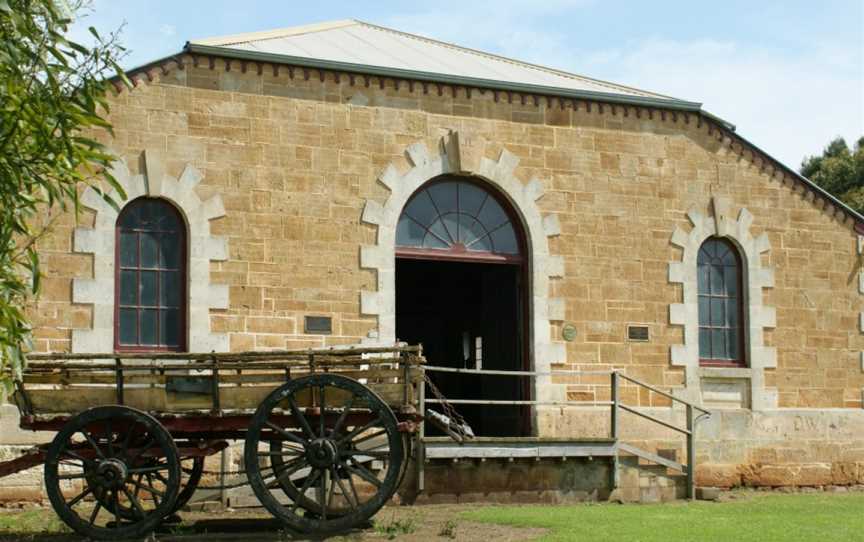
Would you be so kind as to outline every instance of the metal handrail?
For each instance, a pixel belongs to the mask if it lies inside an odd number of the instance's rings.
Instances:
[[[510,376],[549,376],[573,374],[588,375],[609,375],[614,371],[608,370],[588,371],[566,370],[542,372],[538,371],[518,371],[474,369],[460,368],[436,366],[424,365],[425,370],[433,372],[443,372],[473,374]]]
[[[710,411],[701,408],[692,403],[661,390],[653,386],[640,381],[621,372],[616,371],[620,377],[632,383],[636,384],[668,398],[673,401],[686,405],[690,405],[694,408],[706,414],[710,415]]]
[[[531,377],[565,375],[610,375],[611,401],[596,401],[592,402],[578,401],[513,401],[470,399],[461,399],[447,400],[453,404],[524,405],[587,406],[610,406],[610,437],[617,441],[619,437],[619,410],[629,412],[662,426],[682,434],[686,437],[687,455],[687,465],[682,465],[687,477],[687,494],[690,499],[695,499],[695,448],[696,426],[699,421],[710,416],[711,412],[690,402],[627,375],[621,370],[588,371],[566,370],[542,372],[538,371],[520,371],[488,370],[433,366],[426,365],[423,369],[433,372],[440,372],[483,375]],[[635,408],[621,403],[620,394],[621,379],[667,398],[674,403],[678,403],[686,406],[686,428],[678,427],[672,423],[639,411]],[[618,486],[619,457],[617,451],[613,457],[612,482],[614,488]],[[422,413],[424,403],[438,403],[436,399],[425,399],[425,381],[421,386],[420,402]],[[642,451],[643,457],[651,457],[650,453]],[[698,417],[694,415],[695,411],[702,413]],[[421,426],[421,436],[425,434]],[[629,448],[633,450],[639,450],[634,447]],[[422,485],[422,471],[420,475]]]

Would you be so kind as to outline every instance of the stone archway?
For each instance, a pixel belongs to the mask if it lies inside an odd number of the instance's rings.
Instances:
[[[365,341],[371,344],[395,341],[395,241],[397,222],[410,196],[429,180],[447,174],[459,174],[479,177],[496,188],[517,212],[526,232],[529,263],[529,354],[534,370],[548,372],[552,363],[564,361],[566,357],[565,344],[551,341],[551,322],[564,320],[565,301],[550,296],[550,279],[563,276],[564,270],[563,258],[549,254],[548,238],[561,234],[557,214],[543,216],[536,202],[544,193],[543,183],[535,179],[525,184],[514,175],[519,158],[502,147],[495,161],[485,156],[490,144],[480,137],[471,137],[459,132],[451,132],[441,138],[435,152],[431,152],[422,141],[409,146],[406,153],[412,167],[401,174],[395,164],[389,164],[378,180],[390,190],[390,195],[383,204],[367,199],[361,221],[378,227],[376,244],[361,247],[360,266],[377,272],[377,291],[361,291],[361,314],[378,317],[378,327]],[[538,400],[558,399],[548,377],[537,379],[534,396]]]

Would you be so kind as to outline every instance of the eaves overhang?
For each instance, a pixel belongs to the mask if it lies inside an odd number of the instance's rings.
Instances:
[[[478,78],[396,68],[295,56],[204,45],[187,42],[183,52],[245,60],[330,70],[452,85],[575,99],[583,99],[637,106],[663,108],[675,110],[695,112],[701,110],[701,103],[672,99],[667,99],[571,89],[482,78]]]

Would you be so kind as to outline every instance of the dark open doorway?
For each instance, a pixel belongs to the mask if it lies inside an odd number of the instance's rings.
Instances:
[[[396,333],[399,340],[423,344],[428,365],[490,370],[523,370],[525,354],[523,268],[512,264],[396,258]],[[530,397],[524,378],[505,376],[431,373],[431,377],[444,396],[450,399],[526,400]],[[471,426],[477,436],[525,436],[531,434],[529,408],[522,406],[496,405],[455,405],[457,410]]]

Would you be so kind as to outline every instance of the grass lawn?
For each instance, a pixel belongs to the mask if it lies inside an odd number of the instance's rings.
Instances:
[[[864,493],[835,494],[827,493],[803,494],[777,494],[743,493],[735,500],[724,502],[686,502],[655,505],[615,505],[611,504],[560,506],[483,507],[463,514],[463,519],[488,523],[549,529],[549,533],[539,539],[545,542],[571,541],[588,542],[773,542],[801,542],[864,541]]]

